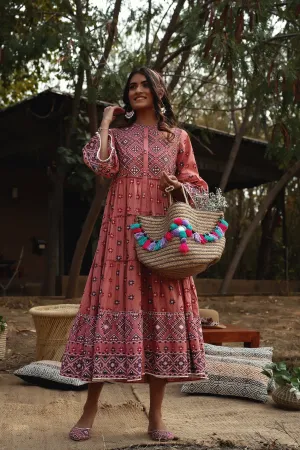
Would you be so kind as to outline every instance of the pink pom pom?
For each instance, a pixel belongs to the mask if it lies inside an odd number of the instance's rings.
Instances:
[[[167,232],[165,235],[165,237],[168,241],[172,240],[173,236],[171,232]]]
[[[226,231],[228,227],[227,227],[221,223],[218,224],[219,228],[222,228],[220,229],[224,232],[226,232]]]
[[[201,244],[206,244],[207,241],[205,239],[203,235],[200,235],[200,240]]]
[[[210,234],[214,235],[217,239],[219,239],[219,235],[214,231],[213,230]]]
[[[187,244],[185,243],[181,243],[183,244],[180,244],[179,250],[181,253],[185,253],[189,252],[189,248]]]
[[[152,241],[148,239],[143,245],[142,247],[145,249],[148,249],[149,245],[150,247],[151,242]]]
[[[186,233],[188,237],[191,237],[192,235],[192,230],[188,229],[186,229]]]
[[[183,220],[180,218],[176,218],[173,220],[173,224],[174,223],[177,225],[182,225],[183,224]]]
[[[133,230],[135,234],[143,231],[142,230],[141,228],[137,228]]]

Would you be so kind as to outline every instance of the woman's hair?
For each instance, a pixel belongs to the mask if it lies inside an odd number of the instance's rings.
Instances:
[[[152,69],[145,67],[140,67],[142,68],[135,69],[131,72],[126,83],[123,95],[123,100],[126,111],[130,111],[132,109],[129,101],[129,88],[132,77],[136,74],[144,75],[149,85],[153,98],[155,113],[158,120],[158,130],[167,132],[170,138],[175,138],[171,128],[176,126],[176,119],[170,102],[165,84],[160,74]],[[128,120],[126,124],[131,124],[135,122],[136,118],[134,114],[133,118]],[[162,112],[162,108],[164,108],[164,113]]]

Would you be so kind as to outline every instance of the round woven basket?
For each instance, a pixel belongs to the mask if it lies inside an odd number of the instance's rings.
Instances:
[[[300,400],[298,400],[293,392],[290,392],[291,386],[280,386],[273,391],[272,394],[273,401],[279,406],[284,409],[293,410],[300,410]]]
[[[160,273],[163,277],[179,279],[188,277],[204,271],[210,266],[218,262],[222,255],[226,241],[224,237],[217,241],[213,242],[209,242],[204,245],[197,242],[190,238],[186,241],[190,251],[184,254],[179,251],[179,247],[180,243],[179,239],[174,237],[167,245],[166,247],[156,251],[148,251],[144,249],[137,243],[136,248],[137,256],[140,262],[147,267],[152,270]],[[165,235],[174,219],[178,217],[184,219],[188,219],[192,226],[194,231],[203,234],[211,232],[215,227],[219,220],[223,218],[223,213],[217,212],[196,210],[192,208],[187,204],[182,202],[178,202],[172,204],[169,208],[166,216],[139,216],[137,219],[150,239],[154,240],[159,240]]]
[[[7,331],[8,327],[6,326],[4,331],[0,331],[0,360],[5,358],[6,348]]]
[[[79,304],[62,304],[60,305],[38,306],[30,309],[29,312],[33,318],[37,334],[36,353],[36,360],[48,360],[61,361],[72,324],[79,309]]]

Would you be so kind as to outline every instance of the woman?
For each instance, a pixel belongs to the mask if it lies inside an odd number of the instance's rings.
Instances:
[[[168,199],[165,188],[173,189],[172,194],[176,200],[183,199],[182,188],[188,193],[192,204],[195,197],[207,190],[207,184],[199,177],[189,137],[185,131],[175,127],[175,119],[162,78],[159,74],[149,68],[142,68],[132,72],[128,78],[123,97],[128,125],[123,128],[109,128],[116,115],[125,111],[115,106],[105,109],[99,131],[83,149],[84,161],[97,174],[112,178],[101,227],[99,243],[83,296],[79,312],[73,326],[62,362],[61,375],[79,378],[89,382],[87,399],[82,416],[70,433],[71,440],[87,440],[97,411],[98,401],[104,381],[148,382],[150,390],[149,435],[154,440],[172,440],[176,437],[167,430],[162,420],[162,405],[166,382],[205,378],[205,359],[202,332],[198,309],[197,295],[192,277],[180,281],[165,279],[141,266],[136,257],[133,233],[129,228],[135,221],[136,215],[164,215],[168,207]]]

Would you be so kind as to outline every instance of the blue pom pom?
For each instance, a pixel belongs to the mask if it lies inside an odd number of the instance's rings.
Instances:
[[[137,223],[133,223],[135,224],[131,224],[130,227],[132,229],[140,228],[141,226],[141,224]]]

